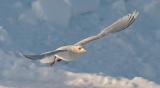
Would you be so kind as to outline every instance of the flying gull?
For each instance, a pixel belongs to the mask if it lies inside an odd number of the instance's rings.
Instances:
[[[40,60],[41,63],[48,64],[52,66],[55,62],[58,62],[63,60],[66,61],[71,61],[75,60],[82,54],[86,52],[86,50],[87,49],[83,48],[83,46],[94,40],[96,40],[104,37],[110,34],[121,31],[125,29],[131,25],[135,20],[137,17],[139,13],[136,11],[132,11],[134,12],[127,14],[129,15],[124,16],[113,23],[109,26],[105,28],[100,32],[97,34],[86,38],[74,44],[65,46],[62,46],[52,51],[47,52],[37,55],[22,55],[29,59],[34,60]]]

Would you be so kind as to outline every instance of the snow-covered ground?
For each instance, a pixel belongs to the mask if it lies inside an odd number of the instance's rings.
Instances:
[[[0,71],[0,88],[45,88],[89,88],[120,88],[118,87],[127,88],[160,88],[160,79],[158,78],[160,75],[160,62],[159,58],[160,46],[160,24],[160,12],[159,7],[160,1],[156,0],[1,0],[0,3]],[[96,41],[85,46],[88,50],[88,52],[82,56],[81,56],[79,60],[71,62],[67,64],[62,62],[57,64],[52,67],[44,66],[36,62],[33,62],[19,55],[19,52],[28,53],[41,53],[50,50],[54,49],[60,46],[74,43],[90,35],[94,34],[98,32],[106,26],[110,24],[117,19],[130,12],[136,8],[140,13],[138,18],[133,25],[126,30],[116,34],[107,37],[101,40]]]

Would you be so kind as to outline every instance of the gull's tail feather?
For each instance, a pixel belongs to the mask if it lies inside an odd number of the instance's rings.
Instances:
[[[51,66],[56,62],[54,56],[50,56],[40,55],[26,55],[22,54],[24,57],[32,60],[39,60],[41,62],[39,63],[46,64],[47,64]]]
[[[20,54],[23,56],[29,59],[33,60],[37,60],[46,58],[54,56],[55,54],[61,52],[65,52],[67,50],[54,50],[56,51],[51,51],[47,52],[37,55],[30,55]]]
[[[43,59],[45,57],[42,55],[24,55],[23,53],[23,56],[27,58],[32,60],[36,60]]]

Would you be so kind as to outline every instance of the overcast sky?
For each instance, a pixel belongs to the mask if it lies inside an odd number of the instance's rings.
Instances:
[[[37,87],[42,88],[46,87],[47,88],[57,87],[62,88],[71,87],[75,88],[75,86],[79,88],[83,88],[89,86],[96,88],[116,88],[120,86],[127,88],[146,88],[146,86],[149,88],[159,88],[158,84],[160,83],[160,79],[158,78],[160,75],[160,64],[159,66],[160,58],[159,54],[160,50],[160,8],[160,1],[156,0],[86,0],[1,0],[0,3],[0,71],[1,69],[0,78],[0,88],[33,88]],[[71,62],[67,64],[64,62],[56,64],[52,67],[42,65],[38,62],[29,60],[19,55],[19,52],[30,54],[37,54],[52,50],[64,45],[72,44],[90,35],[95,34],[105,27],[109,25],[116,20],[125,15],[135,10],[135,9],[140,12],[139,16],[132,26],[123,31],[91,43],[86,46],[88,52],[80,57],[78,60]],[[110,87],[105,87],[108,85]]]

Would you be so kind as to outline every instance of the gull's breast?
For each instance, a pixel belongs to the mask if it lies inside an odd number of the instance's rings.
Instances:
[[[56,54],[57,57],[65,61],[71,61],[76,60],[79,56],[80,54],[69,52],[64,52]]]

